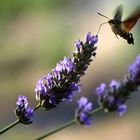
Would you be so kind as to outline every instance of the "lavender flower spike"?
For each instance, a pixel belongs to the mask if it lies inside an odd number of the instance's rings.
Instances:
[[[98,102],[100,106],[102,106],[106,113],[107,112],[117,111],[120,116],[121,116],[126,112],[127,108],[126,101],[132,96],[130,95],[137,91],[140,85],[140,56],[139,54],[136,58],[135,62],[129,66],[128,70],[128,74],[124,77],[124,79],[120,81],[112,80],[109,85],[107,90],[104,84],[101,84],[96,90],[97,96],[98,94]]]
[[[86,126],[90,126],[92,121],[91,120],[89,117],[89,112],[93,109],[92,104],[91,102],[88,102],[87,98],[83,97],[82,97],[76,102],[78,103],[78,107],[76,111],[76,117],[78,121],[82,124]]]
[[[29,124],[32,123],[32,119],[34,110],[32,108],[28,107],[28,103],[27,98],[26,96],[21,96],[21,94],[18,98],[18,101],[16,103],[17,106],[15,110],[16,115],[18,118],[20,122],[21,123],[25,124]]]
[[[64,59],[57,63],[55,68],[47,75],[46,75],[39,79],[36,85],[35,90],[36,94],[36,98],[40,103],[42,107],[46,110],[48,110],[58,106],[59,103],[65,101],[72,101],[72,99],[75,94],[80,92],[80,85],[78,84],[80,80],[80,79],[85,73],[89,65],[92,60],[93,56],[97,55],[96,54],[95,51],[97,47],[95,47],[95,43],[96,44],[98,40],[98,36],[94,36],[90,34],[92,33],[87,33],[85,42],[84,42],[80,40],[76,41],[75,44],[76,51],[74,51],[73,56],[73,58],[70,58],[65,56]]]

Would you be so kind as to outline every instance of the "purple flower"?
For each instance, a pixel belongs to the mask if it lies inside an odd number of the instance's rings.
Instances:
[[[93,35],[91,41],[92,44],[96,44],[98,41],[98,35],[93,36],[95,35]]]
[[[86,37],[86,42],[87,42],[91,41],[92,37],[91,32],[89,32],[87,33],[85,39]]]
[[[75,45],[78,51],[81,47],[81,41],[79,40],[78,39],[75,43]]]
[[[82,114],[81,112],[79,119],[81,124],[82,124],[88,127],[89,126],[90,126],[92,122],[91,119],[90,120],[88,114],[83,112]]]
[[[34,109],[33,109],[29,107],[30,108],[27,108],[25,112],[25,116],[30,119],[32,119],[33,115]]]
[[[76,83],[73,82],[69,88],[72,92],[73,91],[80,92],[81,90],[80,86]]]
[[[88,99],[84,97],[82,97],[77,101],[78,105],[79,110],[80,109],[84,108],[85,104],[86,105],[88,101]]]
[[[66,98],[68,101],[72,101],[72,98],[75,94],[75,92],[78,93],[82,90],[81,89],[79,85],[75,83],[72,83],[68,89],[66,93]]]
[[[63,68],[64,67],[60,64],[58,62],[54,70],[58,75],[61,71],[62,73]]]
[[[119,86],[119,85],[118,81],[114,80],[113,79],[110,83],[109,87],[112,88],[118,88]]]
[[[60,62],[61,64],[62,66],[63,64],[63,70],[67,70],[65,71],[70,72],[74,70],[75,66],[75,65],[69,57],[64,57],[64,60]]]
[[[20,95],[19,97],[18,95],[18,101],[16,103],[17,106],[21,108],[27,108],[28,104],[27,97],[25,96]]]
[[[62,64],[61,66],[58,62],[56,66],[53,70],[52,68],[52,73],[54,73],[54,77],[59,81],[61,80],[62,66]]]
[[[74,71],[75,65],[74,64],[69,57],[64,56],[64,59],[58,63],[55,69],[55,71],[60,72],[58,73],[65,71],[68,73],[72,71],[73,69]]]
[[[87,33],[85,39],[86,37],[86,42],[93,44],[96,44],[98,41],[98,35],[93,36],[95,35],[93,35],[92,37],[91,32],[89,32]]]
[[[49,72],[45,78],[49,86],[51,87],[53,83],[53,77],[51,73]]]
[[[21,123],[25,124],[29,124],[32,123],[33,113],[34,113],[34,109],[33,109],[29,107],[28,108],[28,104],[27,97],[25,96],[21,96],[21,94],[18,98],[18,101],[16,102],[17,106],[15,110],[16,115]]]
[[[124,113],[125,113],[127,109],[127,105],[123,104],[121,105],[119,105],[118,108],[118,112],[121,117]]]
[[[40,79],[39,79],[37,83],[35,88],[36,96],[36,100],[40,100],[40,96],[42,96],[46,95],[47,91],[47,87],[44,83],[45,79],[47,78],[44,77]]]
[[[96,92],[98,96],[100,96],[104,93],[106,88],[106,84],[105,83],[101,83],[99,87],[96,88]]]
[[[82,97],[76,102],[78,103],[78,107],[76,111],[77,120],[82,124],[86,126],[92,125],[91,124],[91,119],[89,117],[89,112],[91,112],[93,108],[92,105],[92,103],[90,102],[88,102],[87,98],[83,97]]]

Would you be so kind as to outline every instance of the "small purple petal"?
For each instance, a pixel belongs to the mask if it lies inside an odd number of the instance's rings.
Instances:
[[[74,83],[73,82],[69,88],[66,93],[66,97],[65,97],[68,101],[72,101],[72,97],[76,94],[74,93],[77,92],[79,93],[81,90],[80,86],[78,84]]]
[[[67,91],[67,96],[65,98],[67,101],[72,102],[72,99],[75,94],[71,91]]]
[[[110,83],[109,87],[111,88],[115,88],[119,87],[119,85],[118,81],[114,80],[113,79]]]
[[[40,100],[40,95],[45,95],[47,92],[47,88],[45,84],[44,85],[44,81],[46,81],[46,77],[42,77],[44,78],[39,79],[36,85],[35,89],[36,95],[36,99],[39,100]]]
[[[49,85],[53,84],[52,83],[53,77],[51,73],[49,72],[47,76],[46,75],[46,79]]]
[[[60,80],[61,78],[60,70],[59,72],[55,67],[54,69],[52,69],[53,74],[54,73],[56,79]]]
[[[84,109],[83,111],[86,112],[90,112],[92,110],[93,106],[91,102],[87,103],[87,104]]]
[[[60,72],[62,72],[63,68],[61,64],[57,63],[56,68],[55,66],[55,71]]]
[[[79,109],[83,108],[87,103],[88,102],[87,98],[83,97],[82,97],[77,101]]]
[[[89,32],[87,33],[85,39],[86,37],[86,42],[87,42],[91,41],[92,37],[91,32]]]
[[[25,116],[29,119],[31,119],[33,116],[33,112],[35,111],[31,108],[27,108],[25,114]]]
[[[78,92],[78,94],[81,90],[80,86],[76,83],[72,83],[70,87],[71,90],[74,91]]]
[[[79,40],[78,39],[75,43],[75,45],[78,51],[81,47],[81,41]]]
[[[99,87],[96,88],[96,92],[98,96],[101,96],[104,92],[106,88],[106,84],[105,83],[101,83]]]
[[[43,93],[47,92],[47,88],[44,83],[45,77],[44,77],[40,79],[39,79],[37,83],[35,88],[35,92],[39,92],[43,94]]]
[[[22,108],[27,108],[28,104],[27,97],[25,96],[20,95],[19,97],[18,95],[18,102],[17,100],[16,105]]]
[[[118,112],[121,117],[124,113],[125,113],[127,109],[127,105],[123,104],[121,105],[119,105],[118,108]]]
[[[83,113],[80,114],[80,119],[81,123],[83,123],[86,127],[87,125],[87,127],[91,125],[92,122],[90,118],[89,120],[89,116],[87,114]]]
[[[96,44],[98,41],[98,35],[94,35],[96,36],[92,36],[91,43]]]
[[[69,57],[64,56],[64,59],[63,60],[59,62],[59,68],[61,68],[60,71],[63,71],[61,70],[65,71],[70,72],[75,68],[75,64],[73,63]],[[60,65],[61,65],[61,66],[60,67]]]

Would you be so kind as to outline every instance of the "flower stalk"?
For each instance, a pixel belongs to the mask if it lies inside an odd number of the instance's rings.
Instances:
[[[0,131],[0,135],[7,131],[15,126],[21,122],[17,119],[17,120],[4,128]]]
[[[69,122],[54,130],[39,137],[34,140],[41,140],[52,135],[53,134],[54,134],[64,129],[73,125],[78,122],[78,119],[75,118],[75,119]],[[89,112],[90,117],[91,116],[95,113],[96,113],[101,110],[102,110],[102,107],[99,107],[93,110],[94,111]]]

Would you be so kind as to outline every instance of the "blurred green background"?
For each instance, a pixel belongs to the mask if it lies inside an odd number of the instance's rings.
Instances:
[[[15,120],[14,112],[13,112],[18,95],[27,95],[31,107],[36,105],[34,88],[36,83],[39,78],[51,70],[55,66],[58,61],[63,59],[63,56],[71,56],[73,50],[74,52],[74,42],[78,39],[84,40],[85,34],[89,31],[96,35],[100,23],[107,21],[95,13],[100,12],[109,17],[113,17],[113,11],[119,4],[123,4],[124,7],[123,20],[139,5],[139,0],[106,0],[108,1],[100,0],[50,0],[1,0],[0,3],[0,90],[0,106],[1,110],[0,115],[0,128],[2,128]],[[63,103],[56,109],[46,112],[42,110],[38,110],[35,114],[34,123],[28,126],[20,124],[8,131],[0,137],[1,140],[25,140],[23,139],[31,140],[67,122],[73,118],[75,107],[76,109],[76,101],[81,95],[89,97],[90,100],[96,102],[97,97],[93,94],[96,87],[102,82],[108,83],[112,79],[121,80],[127,72],[128,65],[133,62],[136,56],[140,51],[140,22],[138,22],[132,31],[135,39],[135,46],[129,45],[124,39],[117,39],[111,30],[108,24],[103,26],[100,32],[97,53],[96,57],[86,72],[86,75],[81,79],[82,89],[82,93],[76,96],[74,101],[71,103]],[[140,96],[137,92],[128,103],[128,109],[126,113],[123,117],[118,117],[117,113],[106,114],[102,112],[95,114],[94,118],[95,120],[93,124],[90,128],[81,127],[80,125],[75,125],[47,138],[49,140],[86,140],[84,139],[93,140],[140,140],[140,114],[138,106],[140,105]]]

